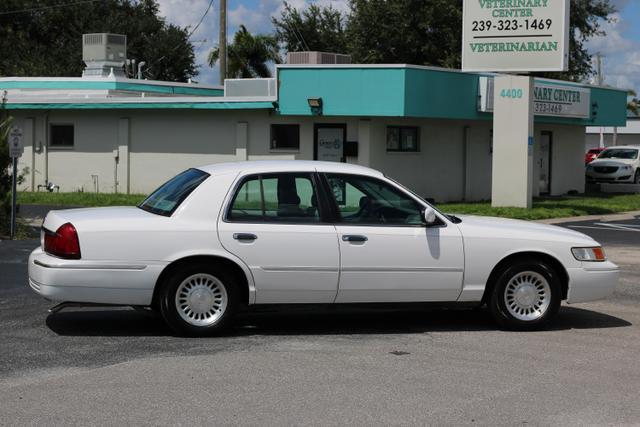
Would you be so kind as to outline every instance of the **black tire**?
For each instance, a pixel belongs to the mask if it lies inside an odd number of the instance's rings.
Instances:
[[[555,270],[545,262],[534,259],[523,259],[513,263],[500,273],[496,282],[488,304],[491,313],[496,322],[503,328],[510,330],[526,331],[531,330],[538,330],[546,328],[558,313],[561,302],[562,294],[560,281]],[[507,287],[515,277],[527,277],[527,273],[534,273],[529,277],[541,277],[545,279],[550,292],[548,303],[540,304],[545,310],[535,310],[531,308],[531,314],[517,313],[522,317],[530,315],[539,317],[526,320],[515,316],[514,308],[508,309],[505,295],[507,291]],[[512,307],[517,307],[512,301]]]
[[[171,273],[161,285],[159,296],[160,311],[165,322],[176,334],[183,336],[208,336],[219,335],[231,324],[241,302],[238,282],[234,275],[230,274],[222,269],[208,263],[199,262],[182,267]],[[197,275],[210,275],[217,280],[217,285],[223,287],[226,294],[226,305],[219,316],[213,323],[205,325],[195,325],[186,321],[179,312],[179,308],[176,305],[176,293],[184,281]]]
[[[636,169],[634,177],[634,184],[640,184],[640,167]]]

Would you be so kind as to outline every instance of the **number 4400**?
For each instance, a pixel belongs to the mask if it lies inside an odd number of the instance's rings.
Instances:
[[[499,95],[503,98],[522,98],[523,96],[523,90],[521,89],[503,89]]]

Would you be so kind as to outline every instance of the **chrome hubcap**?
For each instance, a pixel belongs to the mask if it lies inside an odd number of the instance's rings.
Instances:
[[[177,290],[175,300],[176,307],[180,317],[188,323],[195,326],[209,326],[215,324],[223,315],[227,307],[228,301],[228,295],[221,281],[209,274],[204,274],[200,273],[188,277],[182,281]]]
[[[517,319],[524,321],[530,321],[538,319],[544,315],[550,304],[551,298],[551,289],[549,283],[541,274],[531,271],[525,271],[518,274],[511,278],[505,289],[504,300],[507,309],[511,315]]]

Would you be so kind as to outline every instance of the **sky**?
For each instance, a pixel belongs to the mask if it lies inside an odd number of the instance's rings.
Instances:
[[[228,14],[227,19],[228,33],[227,37],[229,44],[240,24],[244,24],[248,31],[254,34],[259,33],[266,34],[273,33],[272,16],[279,17],[283,7],[283,0],[227,0]],[[192,36],[191,40],[195,47],[197,64],[200,65],[200,73],[194,80],[206,84],[219,84],[219,70],[210,68],[206,63],[208,53],[213,47],[217,46],[219,33],[219,0],[214,0],[211,9],[200,26]],[[160,7],[160,12],[169,22],[182,27],[188,26],[193,27],[198,23],[211,0],[158,0]],[[298,9],[302,9],[313,2],[321,6],[331,5],[335,8],[344,12],[348,11],[347,0],[288,0],[289,4]]]
[[[636,24],[640,17],[640,0],[611,0],[618,11],[612,15],[613,22],[602,22],[602,29],[608,34],[593,38],[587,45],[591,53],[601,52],[603,59],[605,84],[625,89],[635,89],[640,95],[640,27]],[[284,3],[280,0],[228,0],[228,37],[229,43],[240,24],[244,24],[250,32],[267,34],[273,32],[271,17],[279,17]],[[219,0],[214,0],[211,9],[191,39],[196,49],[196,60],[200,68],[200,74],[195,80],[207,84],[219,84],[219,71],[206,65],[206,58],[211,48],[217,45],[218,40]],[[183,27],[196,25],[206,10],[210,0],[159,0],[161,14],[166,17],[167,21]],[[336,9],[346,12],[348,8],[348,0],[289,0],[290,5],[299,9],[313,3],[323,6],[331,5]]]

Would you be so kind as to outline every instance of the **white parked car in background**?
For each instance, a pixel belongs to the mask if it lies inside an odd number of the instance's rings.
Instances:
[[[640,184],[640,146],[614,146],[606,149],[601,152],[596,159],[587,165],[586,172],[586,177],[589,182],[619,183],[631,183]]]
[[[504,327],[515,329],[543,328],[556,315],[562,300],[575,303],[605,298],[618,283],[619,268],[607,260],[601,246],[589,236],[562,228],[514,220],[467,216],[459,217],[443,214],[419,197],[378,171],[348,164],[300,161],[265,161],[213,165],[185,171],[164,184],[137,207],[116,207],[51,211],[44,220],[41,245],[29,258],[29,285],[46,299],[64,302],[141,306],[159,310],[167,324],[179,334],[202,335],[216,333],[229,324],[239,310],[267,304],[315,304],[453,302],[488,306],[495,319]]]

